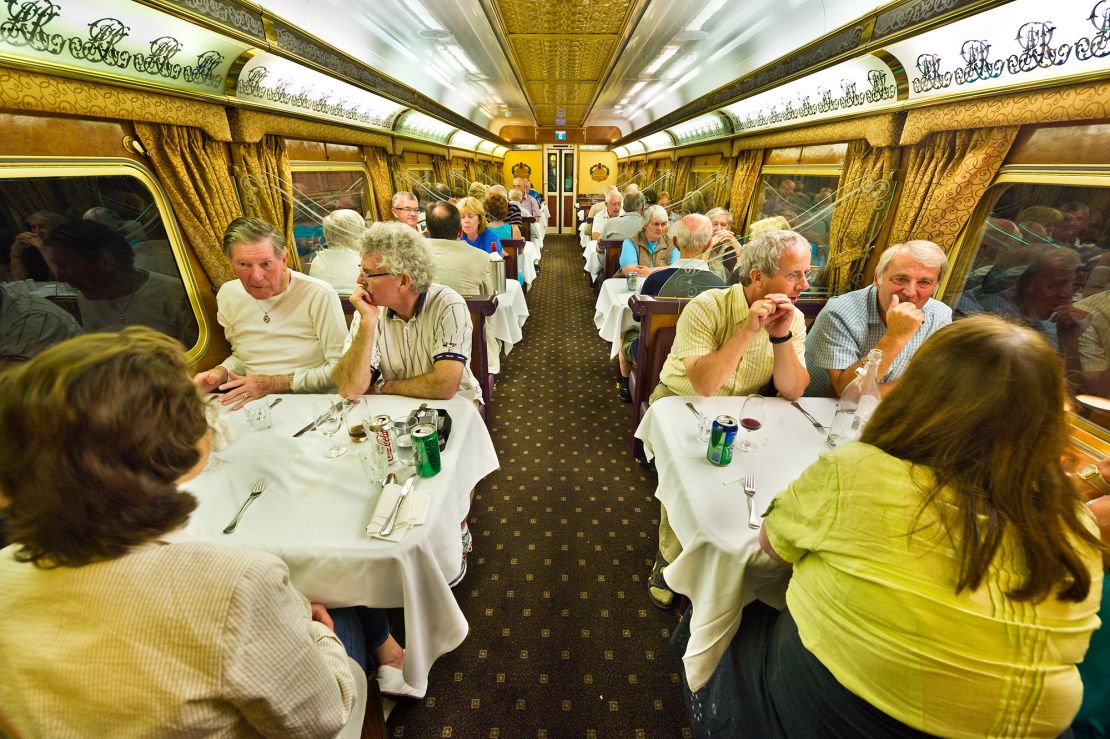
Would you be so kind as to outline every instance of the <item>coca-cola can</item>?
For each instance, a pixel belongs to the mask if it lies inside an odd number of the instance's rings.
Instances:
[[[394,444],[390,429],[392,421],[391,417],[387,415],[378,415],[371,419],[369,425],[369,433],[373,435],[376,441],[375,442],[384,454],[389,464],[392,464],[395,460]]]

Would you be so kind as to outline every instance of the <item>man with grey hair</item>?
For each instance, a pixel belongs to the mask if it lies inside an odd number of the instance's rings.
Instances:
[[[712,228],[708,217],[698,214],[689,214],[677,222],[671,239],[680,256],[669,267],[654,272],[644,281],[640,291],[640,295],[677,298],[693,297],[708,289],[723,288],[728,286],[726,282],[712,272],[704,257],[704,252],[712,234]],[[635,326],[625,334],[621,351],[618,355],[620,378],[618,389],[622,402],[632,402],[627,380],[637,355],[639,329]]]
[[[644,225],[642,215],[645,205],[644,197],[638,192],[634,194],[626,194],[622,200],[622,213],[616,217],[609,218],[604,227],[599,233],[601,240],[623,240],[632,238],[641,231]]]
[[[380,223],[371,226],[361,240],[361,270],[357,280],[359,286],[349,298],[356,311],[342,357],[336,364],[333,377],[342,395],[349,397],[366,393],[392,394],[423,398],[448,399],[460,394],[471,400],[479,400],[480,389],[469,369],[473,325],[464,299],[445,285],[433,284],[434,265],[423,239],[414,231],[398,224]]]
[[[420,213],[419,203],[415,195],[408,191],[400,191],[394,194],[391,203],[391,212],[395,221],[403,224],[413,229],[419,229],[418,225]]]
[[[334,387],[331,380],[332,370],[342,351],[346,323],[337,293],[328,283],[289,269],[285,239],[272,225],[255,218],[237,218],[229,225],[223,237],[224,252],[237,279],[222,284],[217,295],[217,317],[232,348],[232,353],[217,366],[194,377],[194,382],[204,391],[220,390],[225,393],[222,403],[238,409],[250,401],[272,393],[303,392],[310,393],[331,391]]]
[[[952,309],[932,297],[947,267],[947,257],[935,243],[925,240],[912,240],[889,247],[882,254],[876,267],[873,285],[832,298],[817,317],[806,342],[806,359],[811,383],[805,394],[812,396],[840,395],[864,364],[871,349],[878,348],[884,353],[878,370],[881,392],[885,395],[903,374],[915,352],[933,332],[952,322]]]
[[[810,249],[803,237],[792,231],[771,231],[754,238],[741,254],[740,283],[724,290],[708,290],[693,298],[681,313],[677,324],[675,341],[661,371],[659,384],[651,395],[651,403],[664,396],[721,395],[741,396],[759,392],[772,379],[779,394],[790,401],[799,398],[810,381],[805,365],[805,326],[802,314],[793,306],[801,292],[809,287]],[[666,585],[662,570],[682,552],[682,546],[670,526],[665,507],[661,507],[658,552],[649,580],[649,598],[656,607],[669,608],[673,602],[673,592]]]
[[[605,227],[609,220],[619,217],[622,205],[622,199],[618,191],[614,187],[606,193],[605,199],[600,210],[591,214],[593,221],[591,229],[591,238],[596,241],[600,239]]]

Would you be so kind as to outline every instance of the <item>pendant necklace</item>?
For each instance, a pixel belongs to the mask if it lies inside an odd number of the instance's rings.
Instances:
[[[271,320],[269,311],[275,309],[278,305],[290,291],[292,286],[290,281],[287,285],[286,289],[276,301],[271,305],[268,311],[257,298],[255,300],[263,314],[263,322],[269,324]]]

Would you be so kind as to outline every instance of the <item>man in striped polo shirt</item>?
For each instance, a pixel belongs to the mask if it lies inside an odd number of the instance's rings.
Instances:
[[[361,240],[361,272],[357,279],[358,287],[349,299],[356,310],[344,348],[344,353],[335,366],[333,378],[343,396],[375,393],[447,399],[459,394],[476,401],[481,391],[469,369],[472,323],[464,298],[445,285],[433,284],[434,266],[424,241],[416,231],[400,223],[375,223]]]
[[[768,231],[753,238],[741,253],[737,270],[740,283],[724,290],[709,290],[692,299],[679,316],[674,344],[660,374],[660,382],[651,396],[651,402],[671,395],[746,395],[758,392],[772,379],[779,394],[791,401],[801,396],[810,380],[805,365],[805,327],[803,315],[793,305],[801,293],[809,287],[810,245],[801,235],[792,231]],[[669,524],[666,508],[660,507],[659,548],[649,581],[649,597],[655,606],[668,609],[673,604],[673,592],[667,587],[661,570],[681,553],[682,546]]]
[[[885,396],[904,372],[915,352],[933,332],[952,322],[952,309],[932,297],[947,267],[947,256],[934,242],[923,240],[913,240],[891,246],[882,254],[875,270],[874,284],[831,299],[818,316],[806,340],[806,360],[811,382],[805,393],[809,396],[839,396],[856,375],[856,370],[863,366],[871,349],[878,348],[884,352],[878,371],[881,393]]]

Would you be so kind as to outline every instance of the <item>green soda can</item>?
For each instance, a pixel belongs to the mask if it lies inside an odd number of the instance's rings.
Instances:
[[[441,469],[438,433],[436,427],[430,424],[422,424],[414,427],[411,433],[411,439],[417,475],[425,478],[435,476]]]
[[[719,466],[728,466],[732,460],[733,452],[733,445],[737,434],[738,424],[735,418],[725,415],[720,415],[714,419],[707,451],[707,459],[713,464]]]

